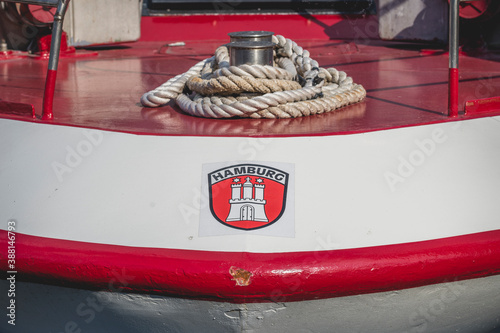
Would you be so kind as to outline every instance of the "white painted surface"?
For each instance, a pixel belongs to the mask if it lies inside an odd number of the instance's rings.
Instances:
[[[102,44],[110,44],[122,42],[137,41],[140,37],[140,24],[142,5],[142,0],[108,0],[104,1],[96,0],[74,0],[69,3],[68,11],[65,17],[63,29],[68,35],[68,44],[74,46],[88,46]]]
[[[186,332],[263,332],[267,333],[280,332],[303,333],[307,332],[364,333],[449,333],[453,332],[470,333],[486,333],[500,327],[500,275],[485,278],[440,284],[397,291],[302,302],[288,302],[235,304],[125,293],[117,286],[117,292],[89,291],[21,282],[16,283],[17,318],[15,327],[7,324],[7,320],[0,321],[0,331],[5,333],[16,332],[30,333],[49,332],[135,333]],[[2,290],[7,290],[6,280],[1,280],[0,285]]]
[[[229,251],[271,252],[306,251],[351,248],[418,241],[500,229],[500,116],[470,120],[349,135],[258,139],[247,138],[147,136],[39,124],[0,119],[0,222],[0,228],[6,229],[8,219],[16,220],[17,232],[40,236],[99,243],[149,247]],[[249,231],[234,235],[198,237],[200,205],[207,205],[207,193],[201,193],[202,165],[206,163],[228,162],[241,160],[290,163],[295,165],[295,238],[264,236]]]
[[[403,0],[377,0],[377,10],[379,21],[379,34],[382,39],[392,40],[429,41],[436,42],[434,41],[446,42],[448,39],[448,7],[449,5],[447,1],[424,0],[413,0],[409,1]]]

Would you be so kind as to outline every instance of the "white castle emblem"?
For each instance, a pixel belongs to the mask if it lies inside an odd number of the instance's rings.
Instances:
[[[230,205],[230,212],[225,222],[238,221],[251,221],[268,222],[268,219],[266,215],[265,208],[266,200],[264,200],[264,192],[265,186],[261,177],[255,180],[256,184],[252,183],[250,177],[246,177],[246,182],[242,184],[239,178],[233,179],[234,184],[231,184],[232,192],[232,197],[229,201]]]

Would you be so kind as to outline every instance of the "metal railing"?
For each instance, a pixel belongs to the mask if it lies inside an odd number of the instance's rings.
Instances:
[[[458,117],[458,91],[459,77],[458,73],[459,51],[459,4],[460,0],[450,0],[449,21],[449,89],[448,112],[448,116],[453,117]]]
[[[53,103],[59,58],[60,49],[64,16],[66,12],[70,0],[4,0],[2,1],[21,3],[44,6],[55,7],[57,8],[54,16],[54,20],[52,30],[52,35],[50,53],[47,74],[44,93],[42,111],[42,120],[53,120]]]

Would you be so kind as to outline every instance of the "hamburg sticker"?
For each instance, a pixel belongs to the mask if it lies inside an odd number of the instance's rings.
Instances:
[[[290,220],[290,214],[285,214],[289,209],[290,204],[289,199],[290,171],[293,171],[293,166],[286,168],[287,164],[275,166],[280,163],[255,164],[251,163],[241,163],[220,167],[220,164],[215,164],[211,170],[204,167],[209,201],[208,206],[212,220],[216,221],[226,229],[230,228],[244,231],[249,231],[267,228],[284,220]]]

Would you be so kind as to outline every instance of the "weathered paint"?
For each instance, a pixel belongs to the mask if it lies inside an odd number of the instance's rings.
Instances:
[[[429,241],[344,250],[276,253],[261,253],[198,251],[118,246],[78,242],[16,234],[16,267],[19,279],[93,289],[111,289],[109,283],[115,271],[123,271],[130,277],[123,288],[127,291],[242,303],[249,301],[255,302],[298,301],[395,290],[455,280],[472,279],[491,275],[500,274],[500,230]],[[7,247],[7,232],[1,231],[1,246]],[[2,253],[2,270],[7,271],[5,253]]]

